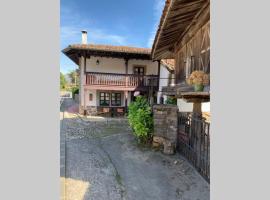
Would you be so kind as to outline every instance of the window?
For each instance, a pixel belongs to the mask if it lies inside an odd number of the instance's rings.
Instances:
[[[105,92],[100,92],[100,106],[109,106],[110,104],[110,94]]]
[[[111,105],[114,106],[121,106],[121,93],[112,93],[111,96]]]
[[[93,101],[93,94],[91,92],[89,95],[89,101]]]
[[[144,75],[145,71],[145,67],[143,66],[135,66],[134,69],[134,74],[139,75]]]

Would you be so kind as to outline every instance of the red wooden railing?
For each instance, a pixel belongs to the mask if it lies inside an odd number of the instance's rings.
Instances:
[[[125,74],[107,73],[91,72],[87,72],[86,75],[86,85],[104,85],[117,86],[136,87],[141,86],[139,87],[150,86],[157,86],[158,84],[158,76],[156,75],[145,75]]]

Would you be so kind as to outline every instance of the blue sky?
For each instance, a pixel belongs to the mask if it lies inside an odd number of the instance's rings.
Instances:
[[[163,8],[165,0],[61,0],[60,14],[61,24],[61,50],[71,44],[81,43],[81,30],[88,30],[88,43],[101,44],[119,45],[143,47],[150,47],[151,49],[152,44]],[[66,73],[78,67],[72,61],[61,52],[60,69],[61,72]]]

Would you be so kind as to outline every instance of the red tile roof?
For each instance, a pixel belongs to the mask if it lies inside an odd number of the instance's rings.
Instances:
[[[71,49],[88,50],[100,51],[107,52],[111,52],[128,53],[145,54],[151,54],[151,49],[149,48],[144,48],[125,46],[116,46],[108,45],[90,44],[75,44],[67,46],[69,47],[67,48]]]

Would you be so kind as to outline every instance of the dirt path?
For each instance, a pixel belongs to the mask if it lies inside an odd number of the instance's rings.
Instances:
[[[83,119],[72,113],[65,112],[61,128],[61,180],[65,185],[63,194],[66,193],[66,199],[90,200],[177,200],[199,200],[209,200],[209,185],[180,155],[168,156],[150,149],[144,149],[138,146],[135,141],[127,122],[111,121],[91,121]],[[74,105],[71,100],[64,100],[62,111]]]

